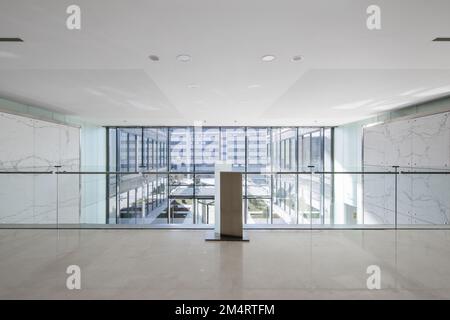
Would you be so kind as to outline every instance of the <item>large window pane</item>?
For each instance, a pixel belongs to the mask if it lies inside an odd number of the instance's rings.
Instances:
[[[277,174],[279,175],[274,175],[273,206],[273,224],[298,224],[297,213],[297,180],[295,175]]]
[[[247,128],[247,171],[252,172],[262,172],[271,170],[270,138],[271,130],[270,128]]]
[[[167,171],[167,128],[145,128],[143,133],[144,137],[143,142],[144,149],[143,156],[143,164],[147,171]]]
[[[297,135],[297,128],[273,128],[272,131],[272,155],[273,169],[276,171],[296,171],[297,169],[296,153]]]
[[[119,133],[119,166],[118,170],[121,171],[128,171],[128,148],[129,150],[128,143],[128,133],[122,130],[118,129]]]
[[[310,224],[311,222],[310,217],[312,212],[311,199],[311,176],[308,174],[299,174],[298,177],[298,224]]]
[[[322,176],[324,186],[323,187],[323,191],[324,205],[322,209],[324,218],[324,224],[331,224],[333,221],[332,213],[333,207],[332,208],[333,198],[333,177],[330,173]],[[330,172],[333,171],[332,154],[332,129],[327,127],[324,131],[324,137],[323,141],[324,145],[324,160],[323,158],[324,171]]]
[[[115,224],[116,222],[118,206],[117,189],[117,175],[111,174],[107,175],[108,181],[108,200],[108,223]],[[107,165],[107,171],[113,172],[118,170],[117,165],[117,130],[114,128],[109,128],[108,133],[109,155],[108,154],[109,162]],[[88,168],[81,168],[84,169],[90,169]],[[95,167],[94,170],[98,170]]]
[[[311,134],[311,165],[313,165],[315,170],[318,171],[318,170],[322,170],[322,140],[321,131],[316,131]]]
[[[110,159],[109,168],[125,172],[148,171],[160,174],[134,174],[110,175],[109,184],[109,223],[129,223],[164,224],[168,223],[197,224],[214,223],[215,178],[213,173],[216,163],[229,163],[234,170],[243,172],[243,187],[245,222],[249,224],[306,224],[329,223],[332,215],[332,180],[319,174],[296,174],[295,171],[310,171],[309,165],[314,165],[314,172],[323,169],[332,170],[331,161],[332,129],[314,128],[280,127],[276,128],[264,127],[151,127],[125,128],[109,128],[109,155]],[[289,172],[272,175],[271,171]]]
[[[198,172],[214,172],[214,166],[216,162],[220,159],[220,152],[219,148],[220,138],[220,133],[219,128],[195,127],[194,131],[195,133],[195,170]]]
[[[148,193],[147,202],[146,216],[145,223],[152,224],[164,224],[168,223],[167,208],[167,175],[147,175]]]
[[[187,127],[185,128],[169,128],[170,140],[170,170],[177,172],[189,172],[194,170],[193,156],[194,152],[193,147],[193,127]],[[159,146],[158,151],[159,149],[161,153],[162,148]]]
[[[193,213],[194,209],[193,204],[193,199],[186,198],[184,199],[182,198],[170,199],[170,207],[171,223],[178,224],[194,224]]]
[[[221,160],[224,162],[232,165],[233,170],[241,171],[245,170],[245,128],[221,128]]]
[[[247,177],[247,196],[252,197],[256,196],[257,197],[270,197],[271,193],[271,175],[266,175],[248,174]]]
[[[247,201],[247,224],[267,224],[271,222],[269,222],[270,214],[270,209],[271,203],[270,199],[264,198],[266,199],[260,198],[248,198]]]
[[[214,174],[196,174],[195,179],[195,196],[202,197],[209,197],[214,198],[215,194],[215,178]]]
[[[215,210],[214,199],[196,199],[196,223],[199,224],[214,224],[215,220]]]
[[[302,136],[302,149],[301,147],[302,152],[303,152],[301,156],[302,158],[302,162],[303,168],[302,166],[302,171],[307,171],[311,170],[308,168],[311,164],[312,166],[311,159],[311,134],[306,134]]]
[[[194,191],[193,186],[194,186],[193,175],[191,174],[171,174],[169,177],[169,188],[170,196],[181,197],[189,196],[193,196]]]

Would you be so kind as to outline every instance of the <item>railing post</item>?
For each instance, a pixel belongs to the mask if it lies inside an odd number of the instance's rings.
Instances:
[[[61,167],[61,165],[55,165],[54,167],[56,170],[56,227],[59,228],[59,170]]]
[[[310,193],[309,205],[310,209],[309,211],[310,227],[312,230],[312,214],[313,210],[312,203],[313,182],[312,180],[313,178],[313,170],[315,166],[313,165],[308,165],[308,167],[310,170]]]
[[[395,195],[394,196],[395,205],[394,209],[395,217],[395,229],[397,229],[398,223],[398,183],[398,170],[399,166],[397,165],[395,165],[391,167],[395,168],[394,169],[395,174],[394,175],[395,179],[394,190]]]

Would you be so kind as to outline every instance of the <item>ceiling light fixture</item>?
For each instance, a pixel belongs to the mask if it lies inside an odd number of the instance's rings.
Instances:
[[[270,62],[274,60],[275,60],[276,57],[273,55],[265,55],[261,57],[261,60],[265,62]]]
[[[298,62],[303,60],[303,56],[299,55],[295,55],[297,56],[293,56],[291,60],[294,62]]]
[[[438,37],[436,38],[432,41],[439,42],[445,42],[450,41],[450,37]]]
[[[158,62],[160,60],[158,56],[156,55],[150,55],[149,58],[151,61]]]
[[[176,57],[177,61],[182,62],[187,62],[191,61],[191,56],[186,54],[181,54]]]

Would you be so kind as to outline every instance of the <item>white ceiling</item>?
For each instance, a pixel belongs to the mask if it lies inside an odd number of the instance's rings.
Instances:
[[[337,125],[369,117],[377,113],[445,95],[450,93],[450,42],[431,42],[435,37],[450,37],[450,0],[369,0],[221,0],[95,0],[35,0],[0,0],[0,37],[21,37],[25,43],[0,43],[0,96],[67,114],[76,115],[102,125],[144,124],[151,125],[191,125],[198,121],[206,121],[206,125]],[[65,24],[67,6],[74,3],[81,7],[82,27],[80,31],[69,31]],[[366,9],[371,3],[381,6],[382,30],[370,31],[366,28]],[[190,54],[193,61],[186,63],[179,62],[174,58],[180,54]],[[275,54],[277,60],[266,63],[259,59],[266,54]],[[291,57],[299,54],[305,57],[302,62],[292,62]],[[147,58],[151,54],[159,55],[161,61],[153,62]]]

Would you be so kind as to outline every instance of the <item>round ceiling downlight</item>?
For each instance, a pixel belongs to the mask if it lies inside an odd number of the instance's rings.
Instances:
[[[176,57],[177,61],[182,62],[187,62],[191,61],[191,56],[186,54],[181,54]]]
[[[297,56],[293,56],[291,60],[294,62],[298,62],[303,60],[303,56],[299,55],[295,55]]]
[[[274,60],[275,60],[276,57],[273,55],[265,55],[261,57],[261,60],[265,62],[270,62]]]
[[[149,58],[151,61],[158,62],[159,61],[159,57],[156,55],[150,55]]]

